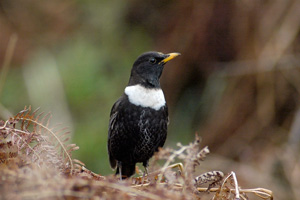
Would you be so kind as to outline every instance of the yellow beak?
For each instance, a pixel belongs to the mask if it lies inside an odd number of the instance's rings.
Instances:
[[[159,63],[165,63],[180,55],[182,54],[179,53],[170,53],[165,55],[167,55],[168,56]]]

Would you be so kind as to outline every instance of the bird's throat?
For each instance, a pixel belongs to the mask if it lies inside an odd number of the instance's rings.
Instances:
[[[127,95],[130,102],[131,103],[137,106],[148,107],[152,108],[153,109],[158,110],[166,104],[166,103],[163,92],[161,89],[162,88],[147,88],[143,86],[138,84],[139,85],[135,85],[127,86],[124,91],[126,95]]]

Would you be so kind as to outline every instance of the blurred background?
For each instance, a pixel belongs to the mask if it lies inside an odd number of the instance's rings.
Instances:
[[[6,120],[24,108],[25,105],[32,105],[33,109],[40,107],[41,111],[53,113],[52,124],[62,124],[68,127],[72,133],[72,143],[76,143],[80,148],[73,156],[85,163],[87,167],[97,173],[105,175],[113,173],[109,166],[106,145],[109,115],[112,105],[122,93],[128,81],[132,64],[139,55],[145,51],[178,52],[183,54],[166,65],[161,82],[169,107],[170,123],[166,147],[176,148],[177,143],[187,144],[193,141],[195,132],[201,136],[203,146],[208,145],[211,153],[199,169],[199,174],[211,170],[221,170],[227,173],[231,171],[236,172],[240,185],[245,188],[264,187],[273,190],[277,199],[300,199],[300,148],[300,111],[299,107],[300,81],[299,63],[300,59],[300,0],[294,0],[242,0],[238,1],[198,0],[183,1],[179,0],[132,0],[128,1],[64,0],[41,1],[35,0],[0,0],[0,119]]]

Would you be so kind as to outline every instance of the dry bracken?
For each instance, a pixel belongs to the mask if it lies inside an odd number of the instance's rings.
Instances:
[[[67,129],[58,126],[50,128],[51,114],[38,114],[38,109],[32,112],[31,107],[25,108],[25,109],[6,121],[0,121],[0,191],[2,199],[104,199],[217,199],[244,199],[248,198],[246,194],[251,193],[263,199],[273,199],[272,192],[264,188],[250,189],[243,189],[238,185],[236,174],[232,172],[224,177],[223,172],[217,171],[207,172],[195,177],[195,170],[205,158],[209,152],[208,147],[201,148],[199,136],[197,134],[194,143],[187,145],[178,144],[178,150],[168,148],[160,150],[153,158],[151,171],[145,178],[143,176],[120,181],[114,176],[101,176],[87,169],[81,161],[72,158],[72,151],[77,150],[79,147],[74,144],[68,144],[69,136]],[[165,160],[165,164],[162,166],[157,165],[157,160]],[[210,183],[208,187],[199,187],[206,183]],[[174,163],[178,159],[182,160],[182,163]]]

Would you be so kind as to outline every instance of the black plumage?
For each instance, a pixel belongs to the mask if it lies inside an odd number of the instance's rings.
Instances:
[[[113,169],[117,168],[116,174],[120,174],[123,179],[131,176],[135,173],[135,164],[141,161],[146,169],[148,162],[158,148],[163,146],[167,136],[168,114],[168,109],[160,85],[159,79],[162,73],[165,63],[179,55],[178,53],[164,54],[156,52],[148,52],[143,54],[134,62],[131,73],[128,85],[125,89],[124,93],[115,103],[112,108],[110,116],[108,136],[108,149],[110,165]]]

